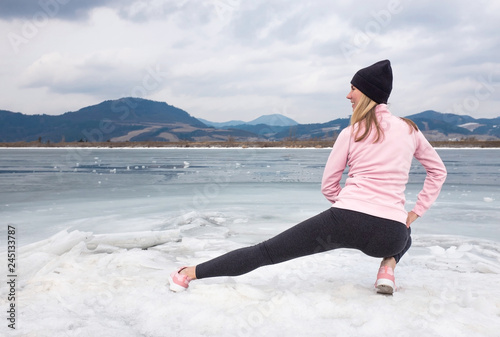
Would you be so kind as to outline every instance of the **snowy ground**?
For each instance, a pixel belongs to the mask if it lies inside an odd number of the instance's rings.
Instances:
[[[185,293],[173,293],[168,290],[167,275],[182,264],[195,264],[243,245],[227,238],[232,234],[224,225],[224,214],[203,214],[193,223],[193,218],[168,230],[123,234],[97,235],[76,231],[63,231],[50,238],[21,248],[20,287],[17,300],[19,307],[18,327],[14,336],[268,336],[272,335],[297,336],[497,336],[500,329],[500,244],[486,240],[434,235],[414,237],[414,246],[396,269],[398,291],[392,296],[376,294],[373,285],[379,261],[352,250],[339,250],[262,268],[243,276],[232,278],[218,278],[194,281]],[[1,288],[0,301],[6,300],[6,288]]]

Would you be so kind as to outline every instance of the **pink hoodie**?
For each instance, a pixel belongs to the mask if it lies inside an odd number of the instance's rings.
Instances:
[[[362,141],[355,142],[352,133],[359,125],[350,126],[342,130],[335,143],[324,170],[322,182],[322,193],[335,207],[357,211],[383,218],[406,223],[407,213],[405,209],[405,191],[413,156],[425,167],[427,174],[423,188],[418,195],[416,204],[413,210],[417,215],[422,216],[437,198],[447,175],[445,166],[437,153],[420,131],[410,132],[410,126],[398,117],[392,115],[385,104],[378,104],[375,111],[380,124],[384,132],[383,138],[374,144],[376,134],[372,128],[372,133]],[[340,185],[340,181],[346,165],[350,166],[344,189]]]

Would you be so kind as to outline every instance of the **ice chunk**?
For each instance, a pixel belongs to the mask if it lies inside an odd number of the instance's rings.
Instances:
[[[87,242],[87,248],[91,250],[95,249],[101,245],[123,248],[129,249],[134,248],[140,248],[142,249],[151,247],[169,242],[175,242],[180,240],[180,231],[176,229],[172,230],[160,231],[150,231],[136,232],[113,234],[97,234],[93,236],[91,240]]]
[[[91,240],[93,236],[92,233],[84,232],[77,231],[77,230],[69,232],[67,230],[63,230],[47,239],[24,246],[19,248],[20,254],[29,254],[34,252],[41,253],[46,253],[50,254],[61,255],[70,250],[77,244],[80,242],[87,242]]]

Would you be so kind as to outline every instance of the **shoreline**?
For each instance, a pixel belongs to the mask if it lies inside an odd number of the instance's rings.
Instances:
[[[216,142],[199,142],[195,141],[191,142],[186,141],[180,142],[79,142],[41,143],[37,141],[29,142],[0,143],[0,148],[49,148],[47,149],[66,148],[130,148],[134,149],[149,148],[242,148],[330,148],[335,144],[333,140],[291,140],[287,141],[277,141],[261,142],[257,141],[251,142],[226,141]],[[430,141],[431,145],[436,148],[456,148],[460,149],[467,148],[500,148],[500,141],[495,141],[464,140],[462,141]]]
[[[292,150],[315,150],[332,149],[332,147],[258,147],[236,147],[238,146],[230,147],[201,147],[203,146],[195,147],[176,147],[172,146],[168,147],[142,147],[136,146],[124,147],[74,147],[68,146],[60,147],[56,146],[44,147],[12,147],[0,146],[0,151],[5,150],[69,150],[73,151],[98,150],[283,150],[287,149]],[[500,147],[447,147],[444,146],[440,147],[433,147],[437,150],[500,150]]]

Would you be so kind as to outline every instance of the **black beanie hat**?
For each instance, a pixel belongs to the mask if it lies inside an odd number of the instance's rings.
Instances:
[[[392,90],[392,86],[393,78],[391,65],[389,60],[382,60],[368,67],[359,70],[354,76],[351,81],[351,84],[361,91],[365,95],[377,103],[387,103],[390,94]]]

